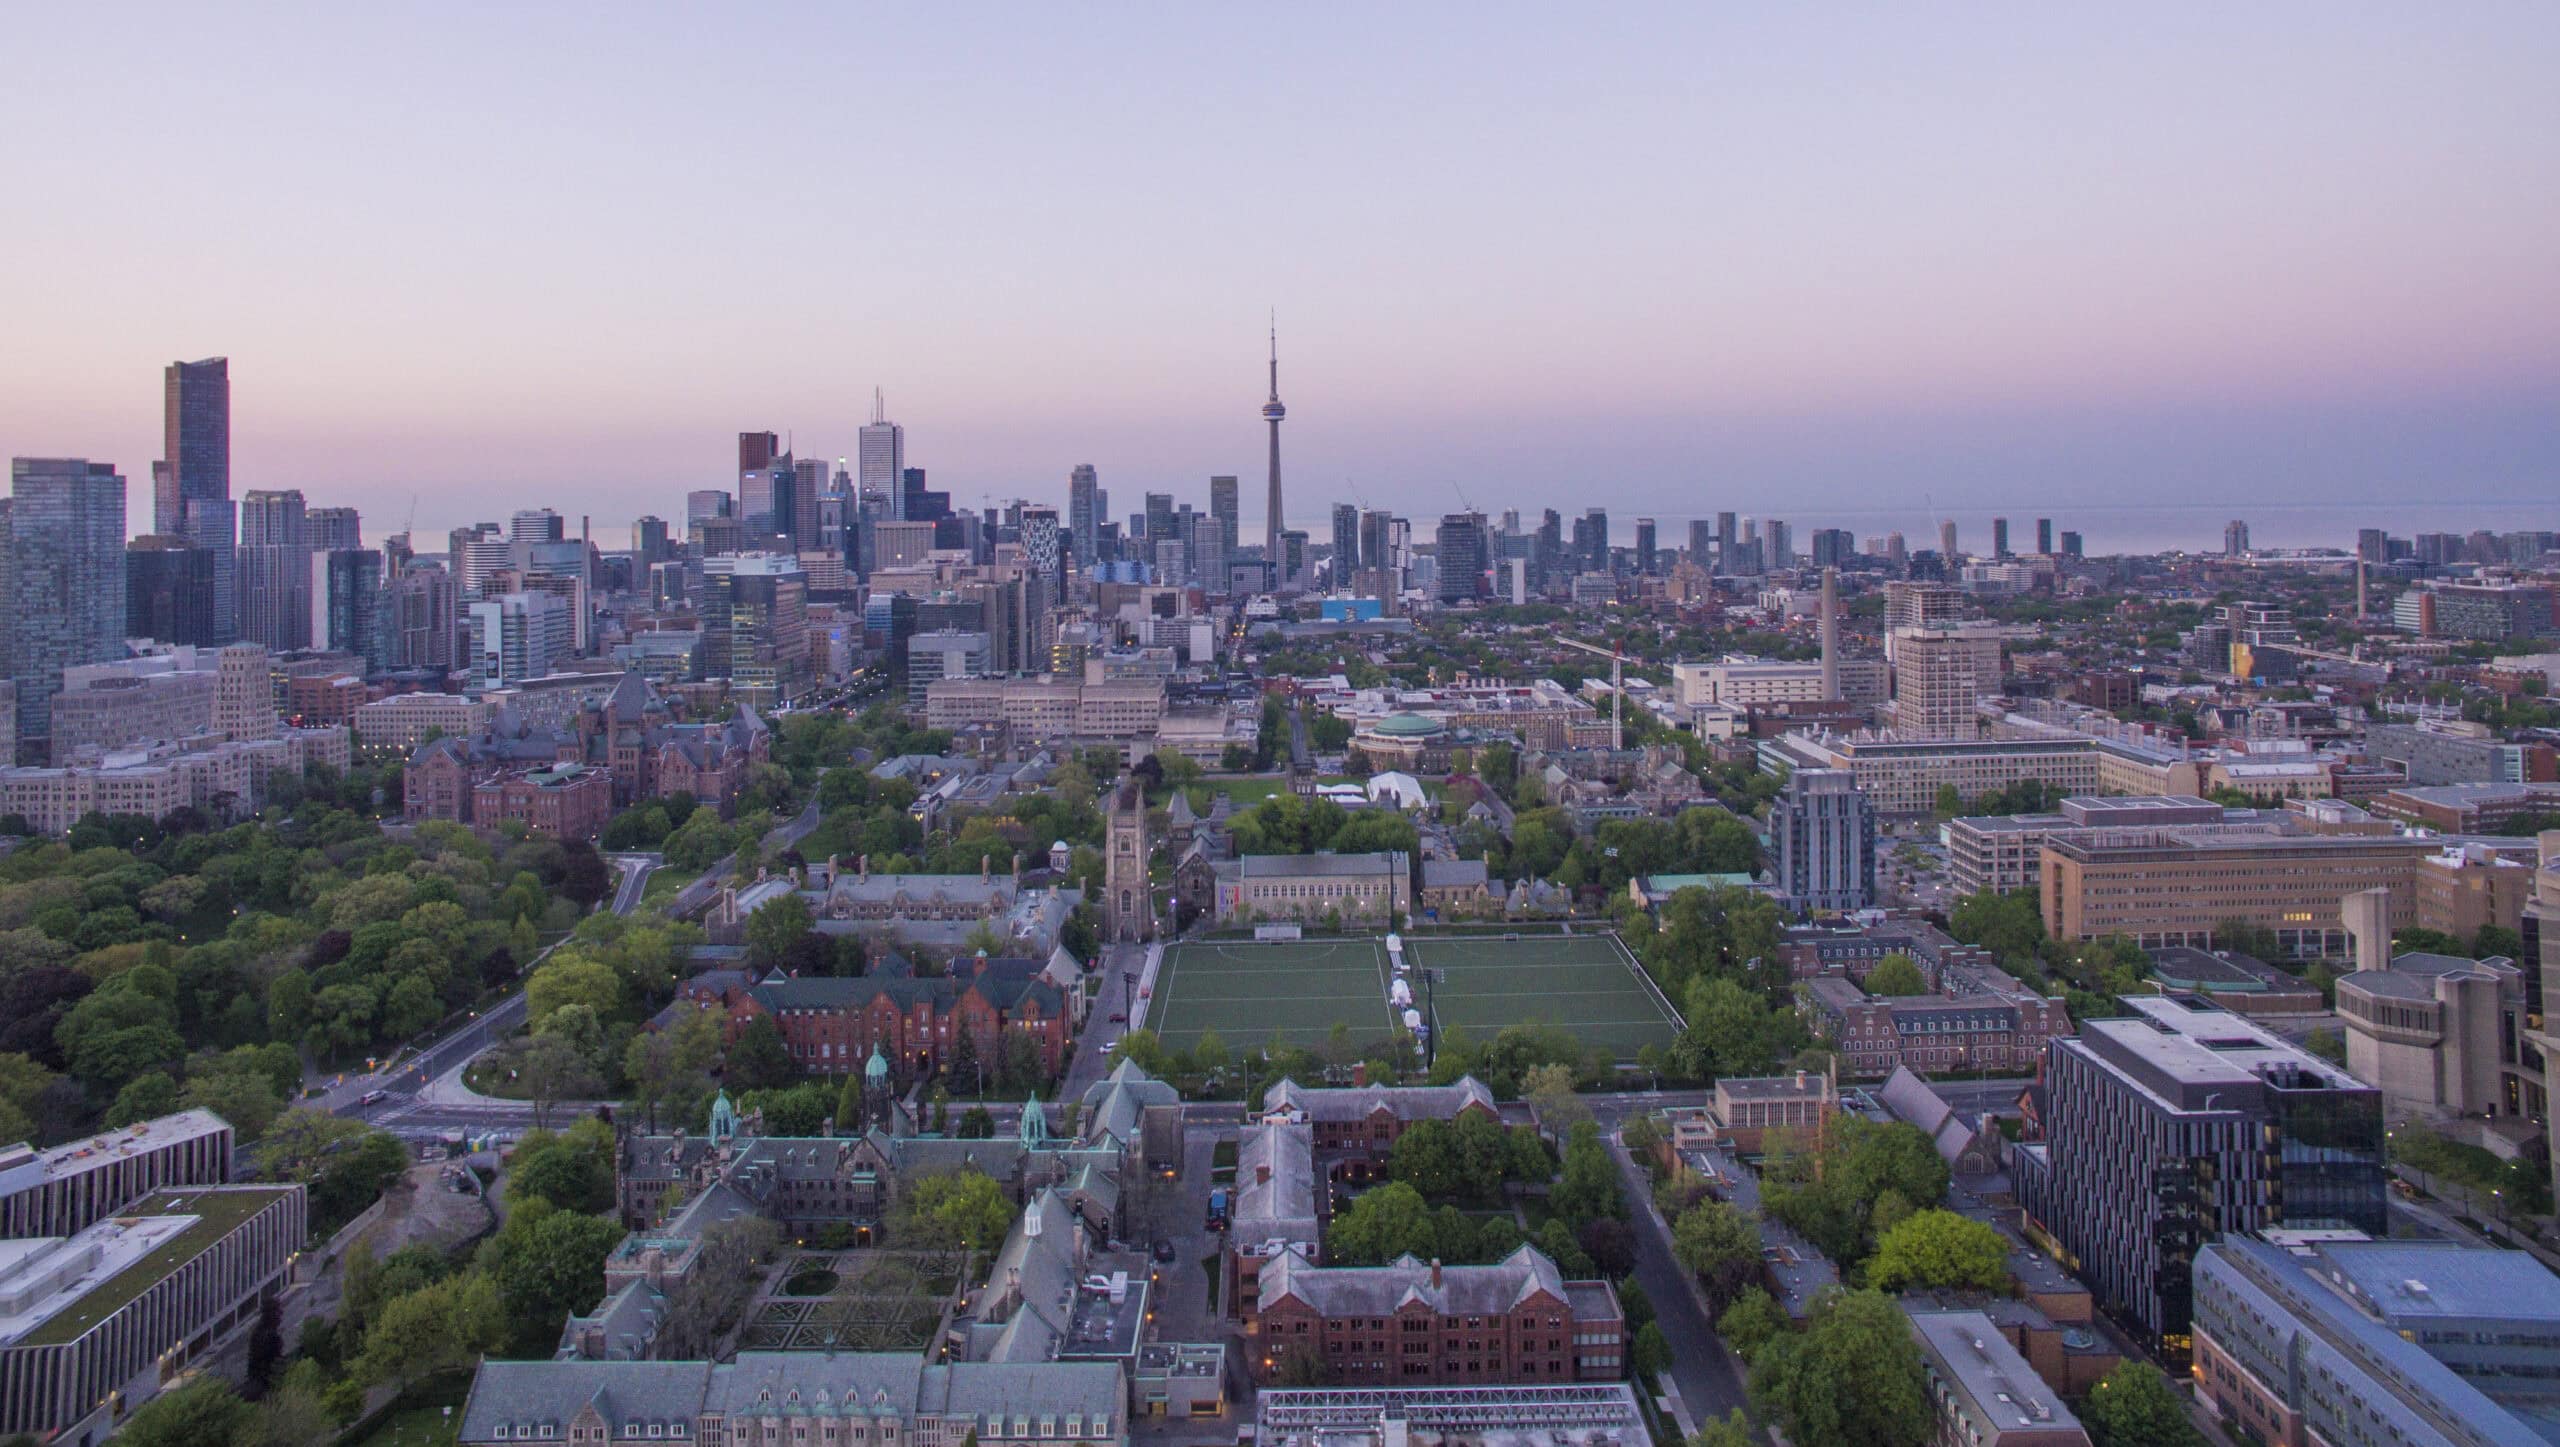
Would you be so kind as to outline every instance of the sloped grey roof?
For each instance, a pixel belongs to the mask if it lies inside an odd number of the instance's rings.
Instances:
[[[1386,1316],[1415,1301],[1442,1315],[1503,1315],[1541,1291],[1564,1303],[1569,1300],[1562,1274],[1549,1257],[1525,1244],[1497,1264],[1441,1267],[1439,1284],[1433,1284],[1433,1266],[1409,1254],[1382,1268],[1316,1266],[1296,1252],[1286,1253],[1264,1268],[1259,1279],[1259,1304],[1266,1311],[1290,1296],[1306,1302],[1324,1316]]]
[[[536,1362],[486,1359],[479,1369],[462,1410],[459,1437],[466,1441],[492,1441],[500,1424],[535,1426],[550,1424],[550,1440],[565,1441],[567,1425],[591,1399],[616,1427],[628,1420],[692,1423],[700,1414],[711,1369],[708,1364],[619,1361]]]
[[[1319,1239],[1312,1129],[1305,1124],[1247,1125],[1241,1136],[1236,1180],[1240,1183],[1230,1223],[1230,1239],[1242,1246],[1277,1240],[1312,1243]]]
[[[1296,1110],[1312,1121],[1343,1123],[1365,1120],[1382,1109],[1403,1121],[1452,1118],[1472,1105],[1496,1112],[1498,1105],[1490,1089],[1470,1074],[1447,1086],[1414,1086],[1306,1087],[1287,1077],[1268,1088],[1262,1103],[1265,1114]]]

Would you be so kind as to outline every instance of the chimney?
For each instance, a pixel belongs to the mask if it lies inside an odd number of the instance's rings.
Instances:
[[[1442,1287],[1443,1276],[1442,1263],[1439,1258],[1435,1257],[1430,1260],[1430,1278],[1432,1288],[1436,1291]]]
[[[981,866],[980,881],[982,885],[989,882],[991,874],[991,857],[985,853],[981,854]]]
[[[1021,853],[1018,849],[1012,852],[1011,865],[1011,874],[1014,885],[1018,888],[1020,883],[1021,869]]]
[[[1355,1088],[1365,1087],[1368,1083],[1368,1075],[1366,1060],[1355,1062],[1352,1067],[1352,1083]]]
[[[832,1116],[822,1118],[820,1134],[821,1138],[832,1138],[834,1134],[834,1120]]]
[[[1256,1166],[1256,1180],[1258,1185],[1268,1185],[1270,1178],[1270,1169],[1267,1163]]]
[[[857,865],[858,879],[868,882],[868,854],[864,853],[858,857]]]
[[[1822,573],[1818,620],[1821,664],[1821,695],[1826,700],[1839,699],[1837,568],[1827,566]]]

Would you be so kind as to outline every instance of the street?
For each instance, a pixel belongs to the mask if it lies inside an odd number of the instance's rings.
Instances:
[[[1634,1275],[1651,1303],[1672,1352],[1672,1364],[1665,1374],[1676,1387],[1687,1420],[1681,1427],[1687,1432],[1707,1418],[1721,1418],[1746,1404],[1746,1393],[1692,1280],[1672,1256],[1668,1228],[1653,1207],[1651,1181],[1611,1133],[1608,1141],[1633,1210],[1637,1257]]]

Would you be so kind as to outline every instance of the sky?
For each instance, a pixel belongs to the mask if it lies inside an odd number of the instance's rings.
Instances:
[[[363,510],[369,541],[413,519],[423,535],[534,503],[592,516],[607,547],[643,512],[680,518],[687,489],[732,484],[737,431],[789,432],[802,455],[848,455],[878,386],[920,466],[960,505],[1063,498],[1070,467],[1093,462],[1121,515],[1153,489],[1204,504],[1208,474],[1244,476],[1248,541],[1260,535],[1265,326],[1277,311],[1291,520],[1314,522],[1342,498],[1408,513],[1606,505],[1618,522],[1730,510],[1869,529],[2005,511],[2084,518],[2096,551],[2116,517],[2266,509],[2349,541],[2358,519],[2423,530],[2438,507],[2513,525],[2560,526],[2560,6],[2485,0],[2460,5],[1352,6],[37,6],[13,14],[9,120],[0,135],[0,451],[114,461],[134,483],[133,530],[145,529],[164,363],[223,353],[233,365],[235,492],[278,486]]]

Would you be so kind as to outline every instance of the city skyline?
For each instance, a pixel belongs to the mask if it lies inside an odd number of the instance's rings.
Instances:
[[[75,13],[33,18],[38,51],[119,54],[115,124],[50,130],[0,164],[0,183],[104,207],[123,188],[181,195],[217,241],[180,256],[154,231],[21,233],[6,298],[28,345],[0,364],[0,438],[13,454],[102,458],[144,487],[160,444],[149,379],[175,357],[233,358],[235,489],[297,487],[395,523],[419,494],[422,532],[505,513],[525,491],[616,528],[726,477],[726,440],[744,425],[788,427],[802,456],[850,457],[876,385],[955,506],[1016,495],[1063,503],[1067,468],[1087,460],[1127,496],[1252,470],[1250,347],[1274,302],[1292,316],[1294,524],[1320,533],[1331,499],[1394,496],[1409,514],[1539,507],[1561,484],[1626,514],[2062,511],[2137,494],[2166,505],[2541,501],[2560,477],[2559,197],[2545,184],[2560,107],[2531,68],[2560,19],[2530,6],[2428,18],[2279,8],[2245,15],[2170,9],[2139,34],[2092,36],[2077,18],[1651,16],[1556,33],[1523,16],[1472,17],[1463,47],[1429,10],[1316,27],[1252,16],[1058,26],[794,12],[745,19],[729,45],[705,47],[684,17],[483,16],[432,29],[367,15],[218,24],[172,11],[145,38]],[[890,46],[914,63],[861,94],[809,87],[736,111],[664,103],[742,46]],[[738,175],[823,176],[848,145],[870,178],[774,188],[794,221],[739,258],[732,212],[687,194]],[[1036,77],[1105,57],[1146,75],[1046,130]],[[148,142],[180,125],[238,154],[215,183]],[[78,66],[33,78],[35,112],[80,115]],[[324,61],[388,46],[414,60],[402,77]],[[1242,77],[1209,65],[1249,31],[1260,60]],[[269,80],[251,98],[224,80],[254,63]]]

